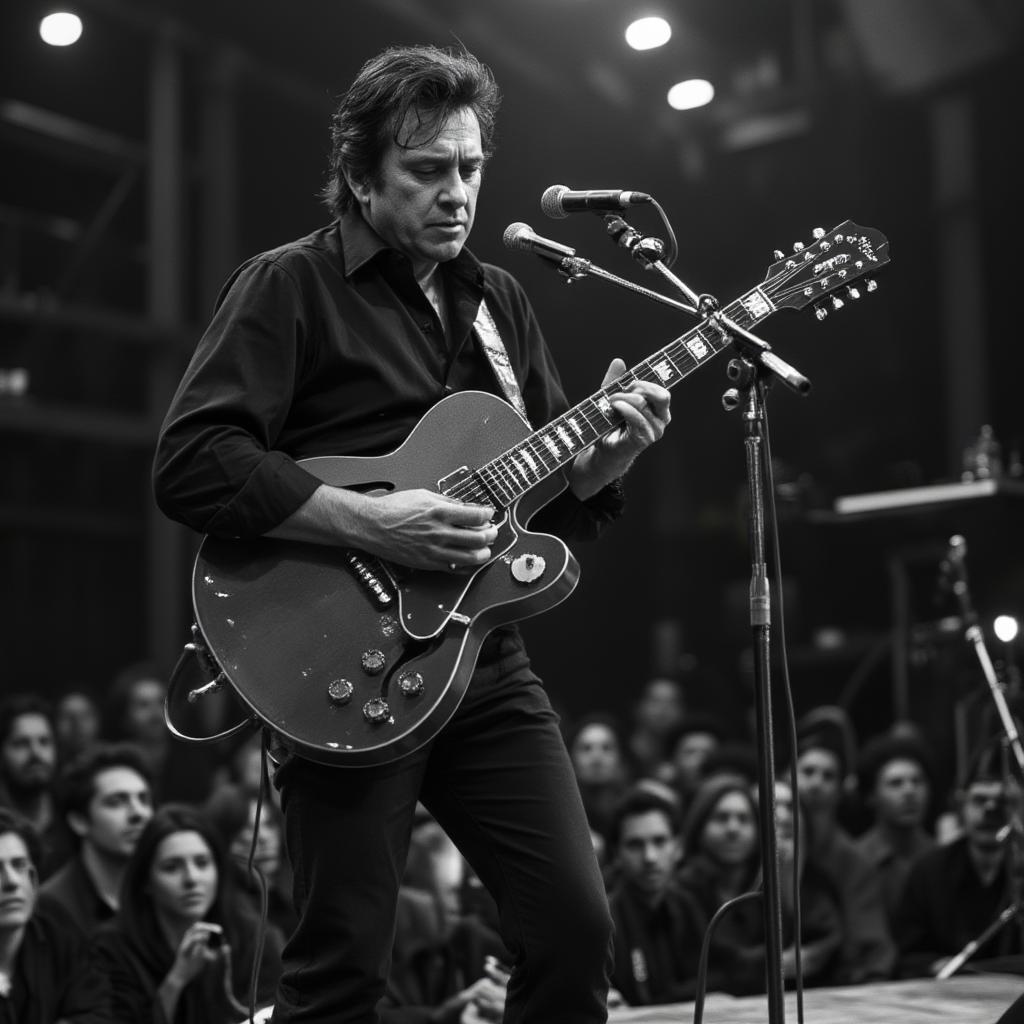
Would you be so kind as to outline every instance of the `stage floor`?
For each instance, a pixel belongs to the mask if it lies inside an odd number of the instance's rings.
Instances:
[[[1024,993],[1024,978],[1013,975],[963,975],[940,981],[928,979],[870,984],[859,986],[804,990],[804,1024],[971,1024],[994,1024],[1011,1003]],[[713,992],[705,1001],[703,1024],[767,1024],[767,1002],[764,996],[738,998]],[[693,1020],[693,1003],[613,1010],[608,1024],[687,1024]],[[797,1024],[795,992],[786,994],[785,1024]]]

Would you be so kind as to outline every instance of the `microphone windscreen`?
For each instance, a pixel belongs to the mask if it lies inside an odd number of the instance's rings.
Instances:
[[[516,222],[509,225],[505,230],[503,236],[503,244],[508,248],[529,251],[530,247],[529,240],[535,234],[529,225],[522,222]]]
[[[553,219],[564,219],[568,217],[568,213],[562,208],[561,196],[566,192],[570,191],[566,185],[553,185],[544,191],[541,198],[541,207],[544,214]]]

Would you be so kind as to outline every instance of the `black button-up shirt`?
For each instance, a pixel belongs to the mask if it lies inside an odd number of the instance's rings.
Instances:
[[[327,455],[384,455],[400,445],[427,410],[451,391],[473,389],[503,394],[472,327],[483,297],[494,317],[535,428],[545,425],[568,408],[558,374],[526,296],[514,278],[500,268],[479,262],[468,250],[442,266],[451,325],[449,336],[417,283],[407,256],[387,246],[356,211],[305,237],[247,261],[229,279],[169,410],[159,439],[154,470],[156,498],[165,513],[201,532],[230,537],[259,537],[279,525],[311,496],[322,482],[295,462],[298,458]],[[565,491],[537,517],[538,523],[566,537],[593,535],[622,509],[621,491],[612,485],[584,503]]]

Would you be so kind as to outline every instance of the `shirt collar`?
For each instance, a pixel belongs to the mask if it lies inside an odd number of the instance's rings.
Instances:
[[[388,252],[395,253],[399,252],[386,243],[365,220],[358,208],[352,208],[342,214],[338,222],[344,275],[349,278],[357,271],[383,253]],[[464,246],[457,258],[443,265],[456,276],[481,289],[484,285],[484,269],[482,263]]]

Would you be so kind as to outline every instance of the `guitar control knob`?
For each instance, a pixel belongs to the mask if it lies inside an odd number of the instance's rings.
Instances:
[[[340,678],[331,681],[327,688],[327,693],[330,703],[336,706],[343,706],[349,702],[354,692],[354,686],[348,679]]]
[[[385,722],[390,718],[390,709],[388,704],[383,698],[377,698],[373,698],[365,703],[362,710],[365,719],[372,724],[377,724]]]
[[[397,684],[399,689],[404,696],[409,697],[417,696],[423,692],[424,686],[424,681],[421,673],[408,671],[401,674],[398,679]]]
[[[386,666],[386,659],[384,653],[378,649],[370,649],[363,652],[361,656],[361,665],[364,671],[371,676],[380,674]]]
[[[542,576],[546,568],[546,561],[542,556],[533,554],[525,553],[516,557],[511,564],[511,574],[517,582],[525,584],[532,583]]]

